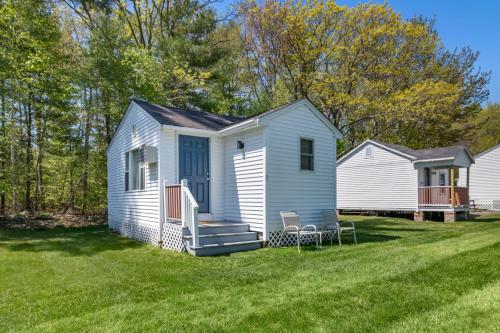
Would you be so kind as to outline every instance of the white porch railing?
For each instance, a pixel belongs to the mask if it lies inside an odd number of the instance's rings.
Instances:
[[[199,207],[194,197],[190,191],[188,185],[187,180],[183,179],[181,182],[181,211],[182,227],[186,227],[190,230],[192,238],[192,247],[199,247],[198,212]]]

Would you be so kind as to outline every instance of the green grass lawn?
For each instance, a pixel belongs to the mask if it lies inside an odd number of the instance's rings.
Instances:
[[[42,231],[0,230],[0,331],[59,332],[234,331],[262,331],[437,332],[500,331],[500,216],[489,215],[478,219],[474,222],[438,223],[418,223],[397,219],[369,217],[346,217],[357,222],[360,245],[328,246],[319,251],[307,247],[299,254],[295,248],[272,248],[220,257],[197,258],[163,250],[109,233],[105,227],[93,227],[82,229],[59,229]]]

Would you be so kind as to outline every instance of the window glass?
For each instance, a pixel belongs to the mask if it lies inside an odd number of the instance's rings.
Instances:
[[[445,186],[445,183],[446,177],[445,173],[440,173],[439,176],[439,186]]]
[[[314,153],[313,140],[305,139],[301,138],[300,141],[300,166],[301,170],[305,170],[312,171],[314,170]]]
[[[128,191],[129,189],[129,180],[130,176],[129,169],[129,152],[126,152],[125,155],[125,191]]]
[[[137,149],[126,153],[125,182],[125,190],[141,190],[145,189],[145,166],[143,162],[143,153],[142,149]]]

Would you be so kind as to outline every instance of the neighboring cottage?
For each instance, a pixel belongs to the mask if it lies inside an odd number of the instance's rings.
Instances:
[[[466,147],[462,146],[415,150],[403,146],[367,140],[340,158],[337,163],[337,185],[338,209],[350,211],[374,211],[413,212],[415,220],[424,220],[425,213],[436,212],[442,212],[446,221],[453,221],[458,218],[468,217],[469,207],[469,193],[467,176],[470,165],[474,163],[474,159]],[[464,186],[458,186],[459,169],[464,169]]]
[[[297,210],[305,224],[317,224],[321,222],[321,210],[336,209],[336,140],[341,137],[340,133],[306,98],[245,119],[157,105],[134,99],[130,104],[108,148],[108,223],[111,228],[131,237],[170,248],[185,249],[196,255],[206,255],[260,248],[260,240],[273,244],[282,228],[280,210]]]
[[[471,167],[470,174],[470,196],[471,200],[477,208],[481,209],[496,210],[500,210],[500,145],[497,145],[475,156],[475,164]],[[465,179],[463,172],[460,175],[461,179]],[[460,185],[465,185],[465,183],[461,181]]]

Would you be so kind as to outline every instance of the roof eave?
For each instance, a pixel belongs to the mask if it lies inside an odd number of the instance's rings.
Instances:
[[[259,117],[256,117],[249,119],[224,128],[218,131],[217,133],[222,136],[230,135],[241,131],[246,130],[260,126],[259,125]]]
[[[444,158],[440,158],[422,159],[414,160],[413,162],[414,164],[417,163],[436,162],[438,162],[450,160],[452,161],[455,160],[455,157],[442,157]]]
[[[219,132],[217,130],[201,129],[190,127],[179,126],[171,125],[161,124],[161,128],[164,129],[179,131],[185,131],[194,132],[202,134],[218,135]]]

